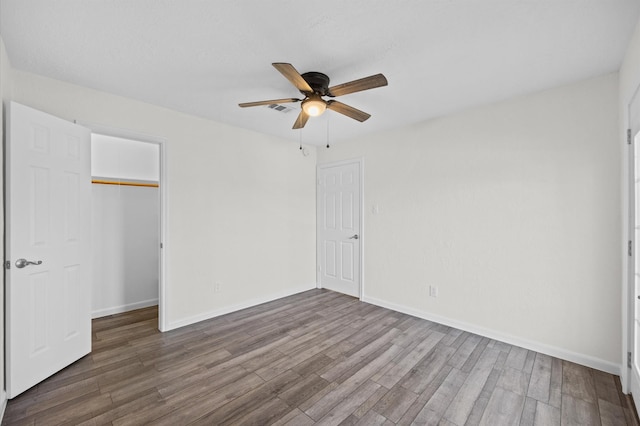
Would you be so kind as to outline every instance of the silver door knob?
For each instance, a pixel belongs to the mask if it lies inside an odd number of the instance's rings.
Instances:
[[[42,264],[42,260],[41,262],[40,260],[35,262],[26,260],[27,259],[21,258],[17,260],[16,260],[15,264],[17,268],[23,268],[29,265],[38,265]]]
[[[358,234],[356,234],[348,238],[351,239],[357,239],[355,240],[359,239],[359,238]]]

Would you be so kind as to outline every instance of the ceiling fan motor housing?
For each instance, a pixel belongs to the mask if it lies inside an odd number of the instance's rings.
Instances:
[[[327,75],[319,72],[315,72],[314,71],[301,74],[303,78],[309,85],[315,93],[321,96],[331,96],[328,89],[330,80]],[[307,93],[300,91],[304,94],[307,95]]]

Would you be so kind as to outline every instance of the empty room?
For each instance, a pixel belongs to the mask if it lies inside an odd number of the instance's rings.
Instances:
[[[217,1],[0,0],[0,95],[2,99],[3,274],[0,296],[0,415],[3,425],[184,425],[637,425],[640,396],[640,4],[637,0],[481,1]]]

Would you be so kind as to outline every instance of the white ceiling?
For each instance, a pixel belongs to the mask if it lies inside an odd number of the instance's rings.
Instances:
[[[13,68],[152,103],[183,112],[293,140],[319,144],[326,143],[328,132],[331,143],[360,135],[409,124],[478,105],[544,89],[618,70],[640,11],[639,0],[330,0],[318,1],[296,0],[0,0],[0,30]],[[300,96],[298,92],[270,63],[291,62],[299,72],[318,71],[328,74],[333,85],[378,73],[386,75],[389,86],[343,96],[339,100],[373,115],[362,124],[332,111],[311,119],[301,134],[291,128],[298,112],[279,113],[264,106],[240,109],[237,103]]]

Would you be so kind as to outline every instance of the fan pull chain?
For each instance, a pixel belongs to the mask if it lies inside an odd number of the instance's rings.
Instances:
[[[301,150],[303,149],[302,144],[302,129],[300,129],[299,132],[299,141],[300,145],[299,149]]]
[[[330,148],[329,141],[329,117],[328,115],[326,120],[327,124],[327,130],[326,135],[327,133],[327,143],[326,148]]]

